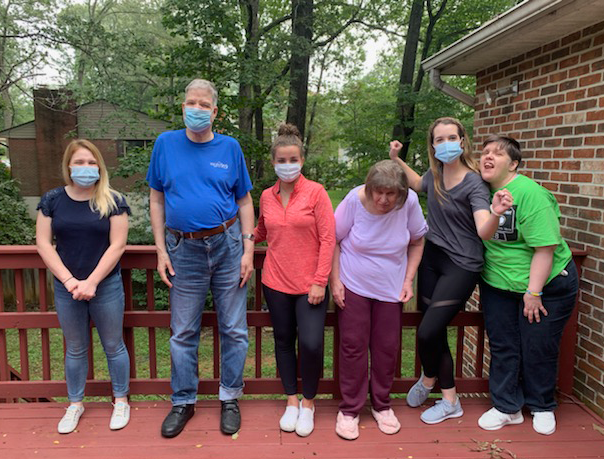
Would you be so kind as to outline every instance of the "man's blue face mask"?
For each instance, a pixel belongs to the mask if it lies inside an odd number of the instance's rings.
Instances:
[[[185,107],[184,122],[187,128],[194,132],[200,132],[206,130],[211,124],[211,120],[212,110],[208,110],[200,109],[192,107]]]

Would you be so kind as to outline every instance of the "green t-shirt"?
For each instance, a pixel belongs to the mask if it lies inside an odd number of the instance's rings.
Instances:
[[[546,283],[548,283],[562,271],[572,258],[571,250],[561,236],[559,223],[560,213],[557,201],[551,192],[525,176],[519,175],[504,187],[512,193],[514,205],[500,218],[498,230],[492,239],[484,242],[485,248],[485,262],[482,277],[487,284],[499,289],[521,293],[525,292],[528,287],[531,261],[536,247],[557,245],[554,252],[552,270]]]

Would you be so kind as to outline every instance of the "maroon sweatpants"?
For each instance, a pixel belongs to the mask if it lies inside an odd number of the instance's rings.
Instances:
[[[339,408],[345,415],[358,416],[366,401],[368,390],[370,388],[371,403],[376,412],[390,408],[390,391],[392,386],[397,358],[400,347],[402,320],[402,303],[384,302],[360,296],[345,288],[345,309],[338,309],[338,322],[340,335],[339,352],[340,359],[339,364],[340,387],[342,398]],[[369,351],[371,355],[371,372],[369,380],[368,357]]]

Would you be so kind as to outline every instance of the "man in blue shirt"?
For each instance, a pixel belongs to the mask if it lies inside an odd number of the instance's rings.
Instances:
[[[221,364],[219,397],[222,404],[221,429],[226,435],[239,431],[241,421],[237,399],[243,394],[243,370],[248,346],[246,312],[247,282],[253,271],[253,243],[254,210],[250,191],[252,187],[241,147],[235,139],[212,131],[212,124],[217,114],[217,91],[210,81],[195,79],[187,86],[182,107],[186,129],[162,133],[155,143],[147,176],[150,189],[150,203],[151,223],[157,249],[158,271],[163,281],[170,287],[171,329],[170,347],[172,360],[171,382],[173,408],[162,423],[161,434],[169,438],[178,436],[194,413],[198,386],[198,351],[202,314],[208,290],[212,291],[217,314],[221,349]]]

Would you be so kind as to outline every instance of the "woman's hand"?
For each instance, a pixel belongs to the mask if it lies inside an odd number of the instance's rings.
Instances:
[[[413,287],[413,280],[405,280],[399,297],[399,301],[405,303],[409,301],[414,296]]]
[[[397,140],[394,140],[390,142],[390,150],[389,155],[390,159],[395,160],[398,158],[403,146],[401,142]]]
[[[492,202],[492,207],[493,211],[497,214],[502,214],[513,206],[513,198],[511,194],[507,189],[503,189],[496,192],[493,197]]]
[[[96,296],[97,284],[93,282],[88,279],[84,280],[78,281],[78,283],[72,292],[72,296],[74,300],[82,300],[87,301],[91,299]]]
[[[345,305],[344,298],[345,300],[345,290],[343,285],[339,278],[332,278],[330,282],[330,287],[335,304],[341,309],[344,309]]]
[[[524,305],[523,314],[528,320],[532,325],[534,319],[538,324],[540,321],[540,313],[547,317],[548,313],[542,303],[541,297],[532,295],[526,292],[523,297]]]
[[[316,305],[320,303],[324,300],[325,296],[325,287],[316,284],[312,284],[308,293],[308,302],[311,304]]]

